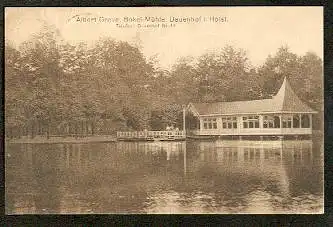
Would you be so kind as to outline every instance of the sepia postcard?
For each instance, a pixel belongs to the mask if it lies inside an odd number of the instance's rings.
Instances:
[[[91,8],[6,7],[5,13],[5,211],[7,215],[22,214],[320,214],[324,212],[324,159],[323,140],[324,136],[323,81],[323,7],[143,7]]]

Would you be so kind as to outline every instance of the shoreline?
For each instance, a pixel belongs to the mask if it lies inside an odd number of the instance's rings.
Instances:
[[[48,139],[45,137],[40,137],[38,136],[32,139],[30,138],[10,139],[5,139],[5,143],[12,144],[42,144],[63,143],[81,143],[102,142],[116,142],[117,140],[115,136],[108,136],[102,135],[104,136],[77,137],[79,138],[71,137],[60,137],[62,136],[56,137],[51,137]]]
[[[108,142],[112,142],[123,141],[121,140],[117,140],[117,136],[107,135],[94,135],[96,136],[78,137],[76,138],[71,136],[67,137],[61,136],[51,136],[48,140],[46,137],[42,136],[37,136],[33,139],[25,137],[23,138],[12,138],[14,139],[5,138],[5,143],[12,144],[45,144],[66,143],[89,143]],[[322,137],[323,135],[321,131],[319,130],[314,130],[312,136],[316,138],[318,137]],[[187,139],[202,140],[207,140],[207,138],[192,138],[188,137]]]

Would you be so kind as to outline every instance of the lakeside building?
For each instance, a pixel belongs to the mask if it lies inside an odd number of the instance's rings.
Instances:
[[[317,113],[298,98],[285,77],[282,85],[276,95],[269,99],[245,101],[226,102],[206,103],[189,103],[187,110],[192,114],[195,120],[195,126],[190,132],[191,135],[198,136],[250,136],[254,135],[259,136],[281,136],[312,135],[312,116]]]

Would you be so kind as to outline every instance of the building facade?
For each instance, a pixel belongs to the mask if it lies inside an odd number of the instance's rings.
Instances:
[[[195,129],[191,130],[191,134],[200,136],[247,135],[308,135],[312,135],[312,115],[317,113],[299,99],[291,87],[287,79],[285,77],[283,83],[277,94],[270,99],[255,100],[247,101],[208,103],[189,103],[188,107],[188,111],[197,119],[197,123]]]

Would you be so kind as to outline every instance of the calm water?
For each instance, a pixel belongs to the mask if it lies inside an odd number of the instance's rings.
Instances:
[[[318,213],[323,212],[323,162],[322,141],[220,141],[156,142],[133,142],[70,144],[6,144],[6,214],[37,213]]]

